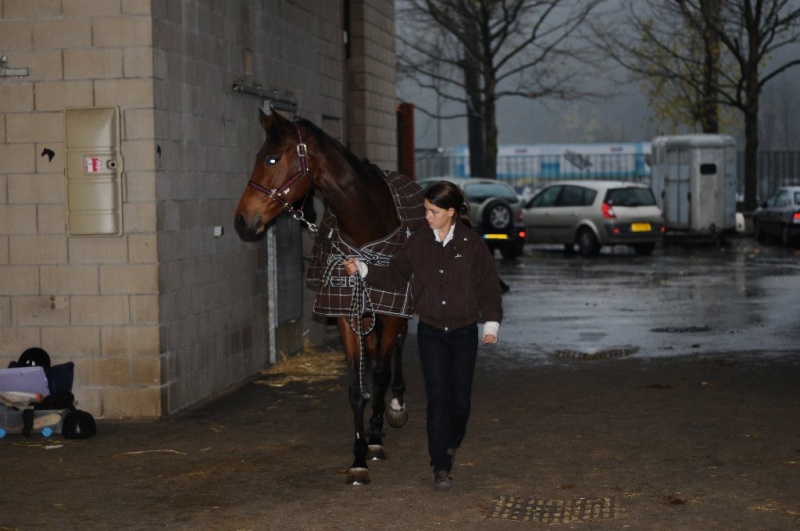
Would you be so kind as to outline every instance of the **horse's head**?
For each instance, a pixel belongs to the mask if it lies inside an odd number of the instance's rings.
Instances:
[[[235,211],[234,224],[236,231],[243,240],[252,241],[262,237],[268,223],[286,210],[286,206],[301,199],[311,190],[313,183],[308,167],[307,148],[297,125],[274,111],[269,114],[259,110],[260,120],[265,133],[265,140],[257,156],[254,168],[247,186]]]

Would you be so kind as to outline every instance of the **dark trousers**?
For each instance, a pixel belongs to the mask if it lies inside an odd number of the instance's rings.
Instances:
[[[464,437],[471,407],[471,394],[478,344],[478,328],[476,324],[449,331],[435,328],[420,321],[418,325],[417,339],[422,371],[424,376],[427,398],[427,427],[429,454],[434,471],[443,470],[450,471],[452,464],[448,449],[458,449]]]

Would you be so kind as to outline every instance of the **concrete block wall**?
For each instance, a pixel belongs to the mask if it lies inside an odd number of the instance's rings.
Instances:
[[[385,170],[397,170],[396,77],[394,0],[351,0],[351,56],[348,62],[349,139],[350,149],[359,156],[367,158]]]
[[[341,8],[338,2],[294,1],[252,1],[174,0],[153,4],[156,144],[161,149],[157,161],[159,288],[163,364],[162,369],[163,401],[166,412],[178,410],[245,380],[269,364],[266,242],[250,243],[240,241],[231,224],[234,209],[245,187],[264,136],[257,116],[260,99],[231,91],[235,81],[296,97],[301,115],[318,123],[323,115],[340,118],[342,110],[342,69],[330,66],[342,63]],[[213,236],[213,226],[224,226],[224,237]]]
[[[183,409],[242,383],[267,364],[268,327],[265,244],[240,242],[231,225],[233,210],[245,186],[263,136],[256,114],[260,99],[232,92],[235,80],[295,96],[301,113],[341,140],[345,137],[344,101],[356,117],[353,151],[382,165],[394,164],[394,102],[393,71],[393,31],[386,29],[393,7],[391,0],[351,3],[363,19],[359,31],[373,41],[356,48],[371,58],[355,58],[363,77],[355,93],[344,94],[343,3],[312,0],[168,0],[0,0],[0,52],[9,57],[9,67],[28,67],[28,77],[0,79],[0,366],[5,366],[29,346],[41,346],[50,352],[54,363],[76,362],[75,393],[81,407],[99,417],[159,417]],[[120,110],[123,165],[123,235],[119,237],[71,237],[67,235],[64,136],[65,108],[116,105]],[[223,236],[214,237],[214,227],[223,227]],[[304,319],[311,323],[309,304]]]
[[[39,346],[50,352],[53,363],[76,362],[74,389],[80,407],[98,416],[156,416],[161,413],[154,163],[153,150],[150,2],[146,0],[1,0],[0,5],[0,51],[8,57],[9,67],[28,68],[28,77],[0,79],[0,362],[4,367],[28,347]],[[71,107],[120,106],[125,170],[124,236],[103,238],[69,237],[66,230],[66,197],[64,135],[64,109]],[[47,149],[54,153],[52,159],[43,154]]]

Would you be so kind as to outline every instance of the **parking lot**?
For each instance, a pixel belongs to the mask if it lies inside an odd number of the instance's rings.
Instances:
[[[344,473],[351,460],[352,426],[344,373],[308,378],[264,374],[225,396],[161,421],[99,419],[97,436],[84,440],[7,437],[0,441],[0,480],[6,488],[0,504],[0,529],[148,529],[301,530],[379,529],[594,530],[783,530],[800,528],[800,425],[796,420],[800,405],[796,307],[800,258],[791,250],[755,247],[746,240],[729,249],[659,249],[650,257],[608,252],[592,258],[566,257],[558,250],[532,247],[521,260],[497,263],[511,290],[505,296],[506,315],[498,344],[480,346],[470,427],[453,472],[453,487],[447,492],[434,491],[426,451],[424,398],[414,333],[405,344],[409,423],[401,429],[386,428],[387,461],[370,463],[372,484],[356,487],[345,485]],[[333,340],[326,356],[341,361]]]

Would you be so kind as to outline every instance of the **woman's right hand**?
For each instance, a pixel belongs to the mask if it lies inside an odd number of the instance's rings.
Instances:
[[[342,264],[346,271],[349,276],[353,275],[357,272],[358,268],[356,263],[356,259],[351,257],[347,259],[343,260]]]

